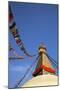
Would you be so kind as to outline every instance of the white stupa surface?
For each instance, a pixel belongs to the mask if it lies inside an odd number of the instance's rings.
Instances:
[[[56,72],[54,68],[53,69],[53,65],[47,53],[46,47],[45,46],[41,46],[39,49],[39,53],[40,57],[38,58],[38,62],[35,70],[33,74],[33,76],[37,76],[35,77],[34,77],[30,80],[25,83],[22,87],[30,87],[43,86],[49,86],[58,85],[58,76],[56,76],[55,72],[56,74]],[[54,62],[54,64],[55,64],[55,63]],[[41,66],[42,66],[42,67],[41,68]],[[39,70],[40,69],[42,70]]]
[[[34,77],[30,80],[25,83],[22,87],[28,87],[41,86],[45,86],[58,85],[58,76],[54,75],[46,74],[48,75],[41,75]]]

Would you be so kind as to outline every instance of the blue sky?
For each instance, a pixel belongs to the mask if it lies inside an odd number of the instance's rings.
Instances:
[[[30,58],[25,55],[19,48],[14,39],[11,33],[9,31],[9,40],[12,46],[16,51],[17,53],[18,51],[18,54],[25,57],[23,60],[16,60],[9,62],[9,87],[14,87],[15,85],[24,74],[28,68],[34,61],[36,58],[38,54],[38,49],[40,45],[41,42],[44,42],[45,46],[46,44],[48,54],[57,61],[57,55],[58,43],[58,39],[57,41],[58,37],[57,35],[58,33],[58,13],[57,15],[58,11],[58,5],[48,4],[37,4],[25,3],[9,2],[11,6],[12,11],[14,16],[14,21],[15,19],[16,25],[17,27],[22,40],[23,41],[25,46],[27,50],[30,54],[36,54],[36,57]],[[31,70],[24,80],[21,85],[27,80],[31,78],[32,76],[32,72],[34,71],[36,64]],[[10,55],[11,57],[11,54]]]

